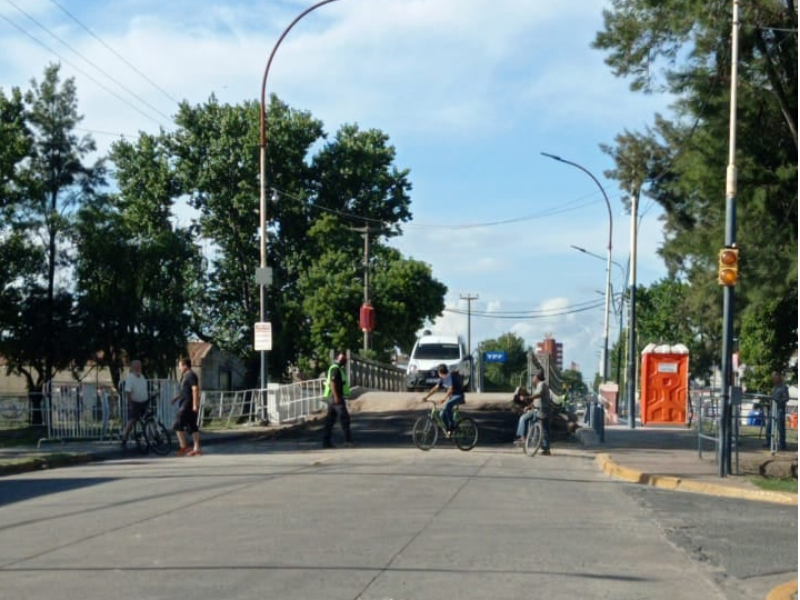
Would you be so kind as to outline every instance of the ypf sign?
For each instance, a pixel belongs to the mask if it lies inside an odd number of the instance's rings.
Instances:
[[[505,363],[507,360],[507,355],[505,351],[488,351],[483,354],[484,362],[489,363]]]

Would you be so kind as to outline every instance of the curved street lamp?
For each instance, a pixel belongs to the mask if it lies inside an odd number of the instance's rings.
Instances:
[[[598,180],[589,170],[578,164],[549,153],[541,152],[542,155],[552,159],[572,166],[579,169],[585,173],[593,180],[600,190],[605,200],[608,209],[609,227],[607,254],[607,276],[605,302],[604,331],[604,341],[602,359],[602,378],[604,382],[608,380],[608,354],[610,303],[611,297],[611,279],[613,223],[612,211],[609,199],[604,189]]]
[[[259,319],[262,324],[266,318],[266,288],[272,279],[267,266],[267,232],[266,225],[267,221],[266,208],[267,204],[266,197],[266,147],[267,143],[266,128],[266,87],[270,68],[277,50],[288,33],[303,17],[320,7],[339,0],[322,0],[300,13],[282,33],[271,52],[264,72],[261,86],[260,137],[260,203],[259,207],[260,221],[260,266],[256,274],[256,280],[259,285],[260,304]],[[261,355],[260,377],[261,389],[265,389],[267,380],[267,363],[266,352],[262,350]]]

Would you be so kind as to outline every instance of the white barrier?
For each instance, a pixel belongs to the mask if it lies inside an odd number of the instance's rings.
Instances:
[[[324,378],[283,385],[277,384],[268,384],[268,388],[231,392],[221,392],[207,391],[201,392],[200,412],[202,416],[201,427],[214,423],[228,428],[233,427],[268,423],[274,425],[304,420],[314,413],[328,406],[323,398]]]
[[[64,383],[50,382],[44,388],[43,416],[47,431],[47,437],[39,440],[38,445],[47,440],[66,440],[75,439],[102,440],[118,434],[121,417],[120,397],[113,390],[106,388],[97,389],[94,384],[80,383]]]

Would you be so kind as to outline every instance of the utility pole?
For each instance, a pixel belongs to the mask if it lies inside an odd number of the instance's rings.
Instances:
[[[467,354],[471,356],[472,351],[471,340],[471,302],[480,298],[477,294],[474,296],[468,295],[460,295],[460,300],[466,300],[468,304],[468,321],[467,350]],[[473,379],[473,364],[471,359],[470,361],[470,391],[474,390]]]
[[[381,227],[375,227],[371,228],[365,225],[364,227],[351,227],[350,230],[361,233],[364,240],[363,272],[364,290],[364,296],[362,310],[365,306],[371,308],[369,282],[369,266],[370,250],[369,239],[370,233],[380,233],[386,230]],[[365,352],[370,349],[371,341],[371,329],[362,325],[363,337],[363,349]]]
[[[739,14],[739,0],[733,0],[732,22],[729,133],[729,160],[726,172],[725,233],[725,248],[734,248],[736,243],[736,212],[737,190],[736,146],[737,104],[737,91],[740,19]],[[722,373],[722,406],[719,435],[720,439],[719,447],[718,476],[724,477],[730,474],[732,445],[731,430],[731,405],[733,330],[735,290],[734,285],[726,285],[723,289],[723,314],[721,367]]]
[[[628,416],[628,425],[631,430],[636,428],[636,400],[637,378],[637,364],[638,354],[636,340],[636,296],[637,274],[637,247],[638,225],[638,204],[640,189],[639,183],[635,183],[632,190],[631,203],[631,248],[629,294],[628,339],[627,357],[628,361],[626,384],[627,390]]]

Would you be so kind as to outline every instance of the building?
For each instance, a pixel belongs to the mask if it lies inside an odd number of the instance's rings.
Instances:
[[[546,334],[545,338],[542,342],[537,342],[536,347],[536,355],[540,357],[547,356],[550,363],[552,365],[559,371],[563,370],[563,344],[556,341],[551,334]]]
[[[187,352],[192,361],[193,369],[199,377],[201,390],[227,391],[243,389],[245,379],[245,366],[242,361],[207,342],[194,341],[187,343]],[[61,382],[80,382],[90,383],[98,389],[112,387],[111,375],[107,369],[98,367],[93,361],[89,361],[83,370],[58,372],[53,380]],[[27,394],[25,377],[18,375],[8,375],[6,369],[6,360],[0,355],[0,394]],[[177,366],[171,377],[178,378]],[[124,378],[128,374],[125,369],[120,377]]]

